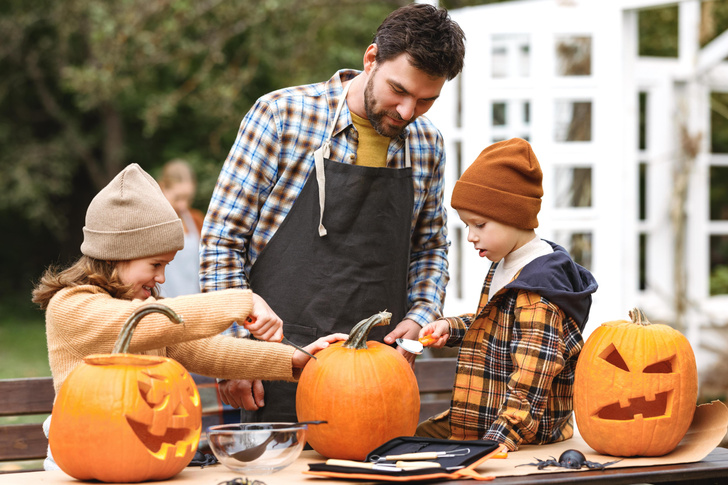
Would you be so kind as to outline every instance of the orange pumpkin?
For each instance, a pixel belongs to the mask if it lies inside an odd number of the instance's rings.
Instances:
[[[126,354],[135,326],[142,317],[152,312],[163,312],[172,320],[181,323],[181,319],[168,307],[157,304],[148,304],[137,309],[126,322],[112,354],[96,354],[85,357],[83,362],[71,372],[59,390],[53,409],[49,437],[51,452],[58,466],[67,474],[80,480],[94,479],[109,482],[133,482],[167,479],[177,474],[189,464],[196,451],[201,431],[201,404],[197,387],[188,372],[177,362],[166,357]]]
[[[589,336],[582,350],[576,367],[574,389],[574,410],[578,429],[587,444],[599,453],[618,456],[661,456],[673,450],[684,436],[690,426],[696,406],[698,387],[696,362],[693,351],[686,337],[668,325],[650,323],[639,308],[630,311],[631,321],[616,321],[604,323]]]
[[[324,420],[328,423],[310,427],[307,432],[307,442],[320,454],[328,458],[363,460],[370,451],[393,438],[413,434],[418,422],[420,403],[417,381],[410,365],[402,355],[390,346],[375,341],[365,342],[370,329],[378,325],[388,325],[392,314],[381,312],[356,324],[345,342],[338,342],[317,353],[317,360],[311,359],[303,369],[298,385],[296,400],[297,417],[301,421]]]

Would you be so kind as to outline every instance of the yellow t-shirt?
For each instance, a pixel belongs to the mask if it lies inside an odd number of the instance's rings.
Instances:
[[[357,165],[376,167],[385,167],[387,163],[387,154],[390,138],[381,135],[374,129],[369,121],[351,112],[352,121],[358,132],[359,139],[358,143],[357,156],[355,163]]]

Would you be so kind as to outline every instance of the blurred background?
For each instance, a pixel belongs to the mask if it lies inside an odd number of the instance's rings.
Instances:
[[[651,1],[647,0],[453,0],[440,2],[464,28],[469,42],[464,73],[448,84],[429,115],[446,137],[448,156],[448,201],[452,183],[485,146],[504,137],[521,136],[530,140],[544,168],[546,193],[539,234],[568,248],[600,281],[590,328],[606,320],[626,318],[631,305],[644,305],[649,316],[682,329],[706,357],[700,380],[711,384],[704,397],[726,398],[728,340],[718,332],[707,350],[698,336],[708,327],[724,328],[728,312],[728,166],[728,149],[728,76],[712,71],[695,76],[696,51],[724,52],[728,22],[728,0]],[[259,96],[277,88],[326,80],[340,68],[361,68],[363,54],[380,22],[406,0],[67,0],[4,0],[0,5],[0,224],[3,236],[0,257],[0,378],[49,376],[42,313],[30,303],[31,288],[49,264],[66,265],[79,257],[85,211],[92,197],[126,165],[135,161],[156,177],[165,161],[181,157],[193,167],[198,181],[194,207],[205,212],[218,173],[245,113]],[[475,299],[468,288],[479,290],[486,268],[474,259],[455,213],[450,210],[452,278],[445,313],[471,312]],[[683,101],[701,108],[699,130],[676,131],[672,125],[654,136],[660,121],[674,120]],[[685,12],[691,12],[695,56],[685,61]],[[697,219],[707,229],[699,241],[690,235]],[[680,96],[698,81],[700,96]],[[703,200],[703,215],[690,201]],[[672,190],[686,180],[683,195]],[[679,208],[675,220],[669,215],[672,205]],[[692,182],[696,176],[708,180],[707,185]],[[602,125],[622,131],[617,137]],[[701,261],[697,274],[692,257]],[[685,248],[674,244],[688,238]],[[557,104],[542,102],[550,95]]]

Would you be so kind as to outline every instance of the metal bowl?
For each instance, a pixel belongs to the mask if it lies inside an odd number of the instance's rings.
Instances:
[[[307,424],[301,423],[243,423],[212,426],[208,428],[208,438],[212,451],[220,462],[231,470],[251,475],[260,475],[273,473],[279,471],[293,463],[300,455],[304,447]]]

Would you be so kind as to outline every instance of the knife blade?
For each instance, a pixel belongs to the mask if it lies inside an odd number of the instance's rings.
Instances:
[[[282,337],[281,343],[292,346],[298,350],[304,353],[310,357],[317,360],[316,356],[306,350],[300,346],[294,343],[289,340],[284,336]],[[246,323],[254,323],[255,321],[255,317],[249,317],[246,319]]]

